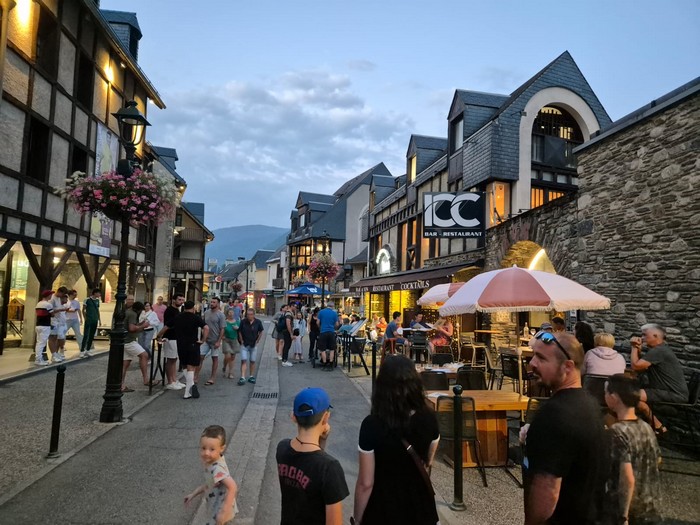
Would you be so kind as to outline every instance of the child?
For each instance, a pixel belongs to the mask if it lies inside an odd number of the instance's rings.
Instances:
[[[291,350],[295,359],[297,363],[303,363],[302,358],[302,353],[303,351],[301,341],[300,331],[297,327],[293,330]]]
[[[343,471],[338,461],[324,451],[327,437],[330,431],[329,419],[331,406],[328,394],[322,388],[306,388],[297,394],[294,400],[292,420],[297,424],[297,435],[292,439],[285,439],[278,444],[276,456],[282,499],[281,523],[302,523],[306,525],[338,525],[342,523],[342,502],[349,494]]]
[[[214,425],[206,427],[200,438],[200,456],[205,467],[205,476],[206,482],[190,494],[184,499],[186,507],[198,494],[207,493],[207,525],[224,525],[231,522],[238,510],[236,504],[237,485],[231,477],[223,454],[226,447],[225,431],[221,426]]]

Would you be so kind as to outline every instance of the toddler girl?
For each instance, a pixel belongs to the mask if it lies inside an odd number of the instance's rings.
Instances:
[[[302,358],[302,351],[303,353],[300,332],[299,328],[295,328],[293,331],[292,340],[291,350],[293,354],[294,358],[297,363],[303,363]]]
[[[237,512],[236,500],[237,486],[235,482],[231,477],[223,454],[226,447],[225,431],[221,426],[213,425],[205,428],[200,439],[200,457],[204,465],[205,473],[205,483],[186,496],[184,501],[186,506],[199,494],[205,493],[207,498],[207,525],[224,525],[232,522],[233,518]]]

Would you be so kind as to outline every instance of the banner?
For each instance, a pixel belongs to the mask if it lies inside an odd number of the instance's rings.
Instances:
[[[120,149],[118,136],[102,124],[98,123],[96,135],[96,154],[94,176],[98,177],[106,172],[115,171],[116,169]],[[109,257],[111,250],[111,242],[113,222],[101,213],[94,213],[91,219],[90,237],[88,250],[90,254]]]
[[[424,212],[423,237],[430,238],[483,238],[485,233],[485,192],[462,192],[458,193],[436,192],[423,194],[423,208]]]
[[[110,257],[113,221],[100,213],[94,213],[91,219],[90,236],[88,250],[90,254],[107,257]]]

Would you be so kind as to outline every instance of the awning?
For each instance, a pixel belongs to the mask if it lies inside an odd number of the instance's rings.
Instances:
[[[464,263],[456,265],[433,267],[365,278],[350,285],[350,291],[360,293],[376,293],[407,290],[419,290],[429,288],[434,285],[451,282],[452,276],[461,270],[478,267],[473,263]]]

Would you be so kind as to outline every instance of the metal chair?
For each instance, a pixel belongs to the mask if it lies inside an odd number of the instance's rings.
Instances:
[[[464,390],[486,390],[487,386],[485,376],[483,371],[466,367],[461,367],[457,372],[456,383],[462,386]]]
[[[462,428],[462,441],[468,442],[473,444],[477,466],[481,475],[484,487],[488,487],[484,466],[481,458],[480,443],[477,432],[475,404],[474,399],[470,397],[462,397],[461,402],[463,427]],[[436,413],[440,433],[441,441],[454,441],[455,434],[454,423],[454,398],[450,396],[439,396],[437,400]]]
[[[519,360],[517,355],[505,353],[500,353],[502,371],[498,387],[499,391],[502,387],[503,382],[505,378],[509,378],[511,380],[513,387],[513,391],[521,392],[520,379],[522,377],[523,382],[527,381],[530,378],[524,364],[520,359],[522,365],[521,376],[519,374],[518,369]]]
[[[496,379],[502,377],[502,369],[499,363],[498,355],[496,352],[495,356],[488,348],[485,354],[486,362],[487,367],[486,370],[488,377],[488,389],[493,389],[494,384]]]
[[[591,396],[595,398],[599,405],[607,412],[607,405],[605,401],[605,384],[609,378],[608,376],[591,374],[583,375],[582,386]]]
[[[445,373],[436,371],[424,371],[420,373],[421,379],[426,390],[448,390],[449,386],[449,381],[447,376]]]

